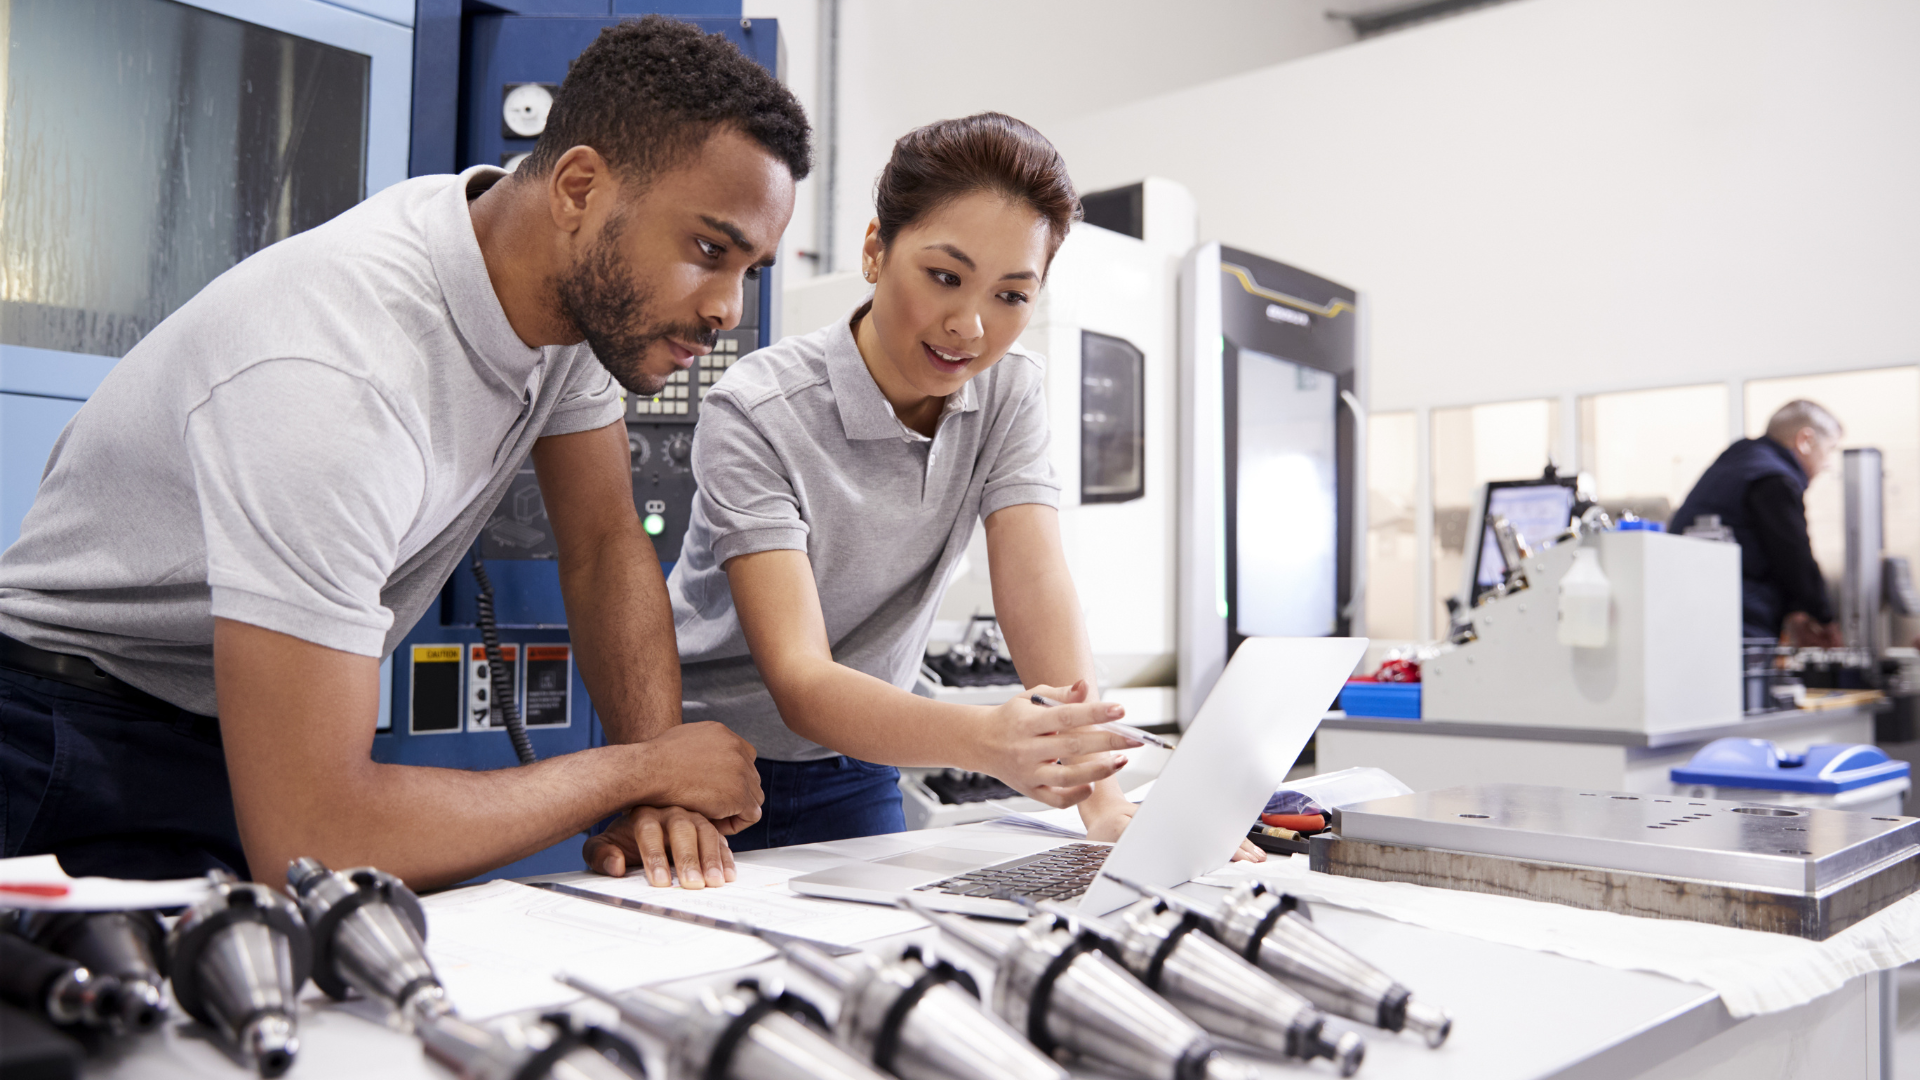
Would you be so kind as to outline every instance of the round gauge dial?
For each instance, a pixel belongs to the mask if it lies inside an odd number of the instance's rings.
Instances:
[[[553,101],[552,91],[545,85],[537,83],[524,83],[513,87],[505,93],[503,105],[503,119],[507,130],[517,137],[536,138],[544,129]]]

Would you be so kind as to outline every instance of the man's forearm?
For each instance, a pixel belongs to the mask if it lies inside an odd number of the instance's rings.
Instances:
[[[259,879],[276,885],[290,860],[307,855],[334,867],[373,865],[399,876],[416,890],[449,885],[540,851],[639,801],[634,779],[648,775],[645,746],[607,746],[518,767],[484,772],[381,764],[369,761],[350,775],[333,777],[327,807],[308,807],[292,801],[253,798],[240,830],[251,871]]]
[[[680,672],[670,602],[655,551],[636,526],[633,537],[613,536],[573,566],[562,566],[561,584],[578,665],[610,743],[640,742],[658,735],[681,722]]]
[[[595,430],[542,438],[532,451],[537,475],[557,545],[561,586],[577,664],[610,743],[631,743],[657,737],[680,724],[680,678],[671,607],[656,553],[642,527],[633,502],[625,425],[617,422]]]

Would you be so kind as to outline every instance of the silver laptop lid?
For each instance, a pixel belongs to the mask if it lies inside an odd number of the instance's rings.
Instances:
[[[1315,731],[1330,704],[1363,657],[1368,641],[1363,638],[1255,638],[1241,644],[1104,866],[1117,875],[1167,888],[1221,868],[1229,859]],[[1080,907],[1101,916],[1139,898],[1132,892],[1101,877],[1084,895]]]

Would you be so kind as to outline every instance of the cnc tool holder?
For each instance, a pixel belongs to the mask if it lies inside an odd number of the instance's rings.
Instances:
[[[1044,1053],[1076,1055],[1140,1080],[1242,1080],[1253,1075],[1248,1069],[1221,1056],[1212,1036],[1166,1000],[1146,987],[1117,960],[1114,948],[1101,937],[1052,914],[1040,914],[1018,926],[1010,941],[990,936],[960,918],[928,909],[909,895],[902,902],[956,940],[997,965],[993,1002],[995,1010]]]
[[[838,1040],[884,1071],[907,1080],[1067,1080],[1067,1071],[1035,1049],[1027,1040],[980,1002],[978,988],[971,976],[943,961],[929,964],[917,946],[908,946],[888,961],[864,954],[854,958],[850,968],[806,944],[788,944],[783,950],[788,961],[834,991],[841,1003],[834,1029]]]
[[[211,1028],[264,1077],[278,1077],[292,1065],[298,1050],[296,995],[311,973],[311,940],[306,925],[294,903],[267,887],[218,875],[211,893],[183,914],[167,938],[169,962],[175,997],[192,1017]]]
[[[288,880],[313,935],[314,981],[336,1001],[347,997],[350,989],[386,1004],[398,1024],[409,1025],[452,1011],[445,990],[425,953],[426,919],[417,898],[398,878],[370,867],[334,872],[312,859],[302,858],[289,865]]]

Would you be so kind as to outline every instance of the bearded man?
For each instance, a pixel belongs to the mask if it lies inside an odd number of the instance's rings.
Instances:
[[[322,226],[269,247],[222,275],[155,329],[118,364],[57,442],[19,540],[0,561],[0,854],[56,853],[68,873],[146,878],[196,875],[217,868],[277,883],[294,857],[388,869],[419,889],[453,883],[536,852],[622,810],[631,846],[658,859],[666,835],[686,886],[723,883],[728,859],[722,834],[757,820],[762,796],[749,745],[717,723],[681,725],[678,656],[660,564],[634,510],[619,389],[650,397],[740,320],[743,282],[770,264],[809,164],[808,123],[792,95],[720,37],[652,16],[608,30],[573,64],[534,152],[513,175],[488,166],[396,184]],[[437,597],[530,451],[558,545],[561,583],[578,664],[611,744],[522,767],[482,773],[373,763],[380,663]]]

